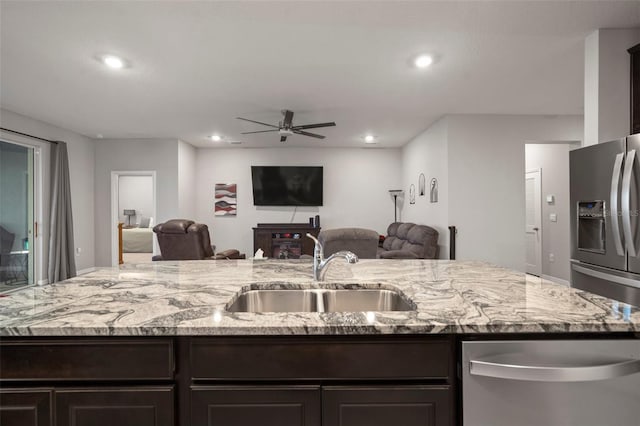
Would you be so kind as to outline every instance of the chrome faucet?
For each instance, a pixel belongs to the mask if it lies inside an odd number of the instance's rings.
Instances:
[[[313,276],[316,281],[323,281],[326,270],[329,263],[336,259],[341,258],[345,259],[347,263],[354,264],[358,262],[358,256],[354,253],[350,251],[339,251],[324,259],[323,247],[319,240],[308,232],[306,236],[314,240],[315,246],[314,244],[313,265]]]

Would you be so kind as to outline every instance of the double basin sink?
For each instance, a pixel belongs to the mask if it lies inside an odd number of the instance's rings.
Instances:
[[[227,307],[227,311],[234,312],[356,312],[379,311],[410,311],[416,309],[399,291],[382,289],[265,289],[263,290],[249,290],[240,294],[232,304]]]

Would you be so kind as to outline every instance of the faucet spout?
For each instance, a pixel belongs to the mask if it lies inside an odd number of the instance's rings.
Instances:
[[[349,264],[354,264],[358,262],[358,256],[354,253],[350,251],[339,251],[324,259],[323,247],[319,240],[311,234],[307,233],[306,236],[314,240],[314,254],[313,273],[315,281],[323,281],[328,265],[333,261],[342,258]]]

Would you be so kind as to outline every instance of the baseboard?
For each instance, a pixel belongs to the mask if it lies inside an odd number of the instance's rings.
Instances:
[[[541,278],[542,278],[546,280],[554,282],[565,286],[570,287],[570,282],[566,280],[551,276],[542,274]]]
[[[45,280],[39,280],[36,284],[40,286],[49,284],[49,280],[47,279],[43,279]]]
[[[95,267],[88,267],[90,268],[81,269],[83,270],[78,270],[76,273],[77,276],[87,274],[93,272],[98,268]]]

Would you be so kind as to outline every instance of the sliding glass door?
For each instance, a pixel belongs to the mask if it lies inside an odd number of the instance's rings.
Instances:
[[[34,148],[2,141],[0,141],[0,293],[16,288],[34,283],[34,175]]]

